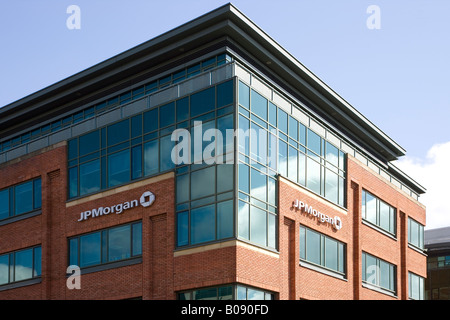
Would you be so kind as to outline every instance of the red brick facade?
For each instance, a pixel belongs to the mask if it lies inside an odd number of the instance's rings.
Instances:
[[[408,299],[408,271],[426,278],[426,256],[408,246],[407,218],[411,217],[425,225],[425,208],[350,156],[347,162],[347,209],[339,207],[283,178],[279,178],[279,203],[278,252],[267,250],[239,240],[226,241],[183,250],[175,249],[175,181],[173,173],[168,173],[76,200],[67,201],[67,164],[66,147],[64,143],[1,166],[0,171],[0,189],[40,176],[42,180],[42,214],[0,226],[0,254],[6,253],[37,245],[42,246],[42,275],[39,283],[0,291],[0,299],[124,299],[141,297],[145,299],[175,299],[178,291],[225,284],[238,283],[274,292],[277,299]],[[67,288],[68,241],[70,237],[134,221],[142,221],[142,262],[81,275],[81,290]],[[306,226],[346,244],[346,275],[344,280],[300,265],[299,241],[300,225]],[[361,256],[363,251],[371,254],[397,266],[397,290],[396,297],[384,294],[363,286],[361,274]],[[361,193],[364,188],[397,209],[397,227],[396,238],[389,237],[361,221]],[[138,198],[147,190],[155,193],[156,201],[149,207],[138,206],[118,214],[110,214],[78,222],[81,212],[102,206],[109,206]],[[342,228],[337,230],[327,223],[322,223],[315,217],[292,206],[295,199],[303,201],[321,212],[333,217],[338,216],[342,222]]]

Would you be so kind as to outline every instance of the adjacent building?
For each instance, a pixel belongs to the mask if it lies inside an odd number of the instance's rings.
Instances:
[[[427,256],[427,276],[425,280],[418,283],[413,283],[413,285],[425,286],[425,300],[450,300],[450,227],[442,227],[444,228],[439,228],[427,230],[424,233],[424,245],[426,249]]]
[[[0,109],[0,299],[291,299],[423,299],[423,282],[427,274],[422,231],[426,221],[425,207],[418,201],[425,188],[394,166],[392,162],[405,154],[405,150],[343,99],[230,3],[164,34]]]

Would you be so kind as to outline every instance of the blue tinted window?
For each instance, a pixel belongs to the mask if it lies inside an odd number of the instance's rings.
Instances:
[[[108,156],[108,181],[110,187],[117,185],[122,184],[130,180],[130,150],[128,149]]]
[[[191,95],[190,106],[190,112],[191,118],[201,114],[214,110],[215,106],[215,86],[210,88]]]
[[[228,238],[233,236],[233,223],[234,219],[233,218],[233,200],[228,200],[230,201],[222,202],[217,204],[217,238],[220,239]]]
[[[69,169],[69,198],[70,198],[78,196],[78,167],[74,167]]]
[[[128,118],[127,120],[122,121],[109,126],[108,125],[107,132],[107,136],[108,146],[111,146],[130,139],[129,122]]]
[[[239,82],[239,104],[243,106],[248,109],[250,109],[250,90],[248,86],[241,82]]]
[[[289,116],[289,136],[293,139],[298,140],[298,122],[293,117]]]
[[[186,97],[182,99],[181,99],[176,102],[176,121],[178,122],[187,120],[189,116],[189,99],[190,98]]]
[[[80,157],[98,150],[100,148],[99,131],[100,130],[97,130],[90,133],[83,135],[79,137],[79,155]]]
[[[145,176],[153,174],[158,172],[159,168],[159,141],[157,140],[153,140],[144,144],[144,174]]]
[[[14,260],[15,265],[14,276],[14,281],[19,281],[32,278],[33,276],[33,249],[25,249],[27,250],[22,250],[15,253]]]
[[[82,236],[80,239],[80,267],[85,267],[93,265],[100,264],[101,262],[101,232],[97,232],[92,234]]]
[[[177,245],[179,246],[183,246],[188,244],[189,243],[188,236],[188,228],[189,224],[188,223],[189,215],[187,211],[185,211],[177,214]]]
[[[138,115],[131,118],[131,137],[134,138],[142,135],[142,115]]]
[[[42,207],[41,206],[42,201],[41,188],[41,179],[37,179],[33,181],[34,202],[34,209]]]
[[[34,210],[33,209],[33,183],[31,180],[30,182],[24,183],[15,187],[14,193],[15,203],[15,215],[20,214]]]
[[[277,107],[273,103],[269,102],[269,123],[275,127],[277,126]]]
[[[167,104],[160,107],[160,128],[162,128],[171,125],[175,122],[175,104],[176,103],[172,102]]]
[[[142,147],[143,146],[139,145],[132,149],[132,164],[131,168],[132,174],[132,179],[136,179],[142,177]]]
[[[129,225],[117,227],[109,229],[108,236],[108,261],[115,261],[130,258],[131,256],[131,229]]]
[[[254,90],[251,90],[251,111],[260,117],[265,120],[267,120],[267,116],[268,110],[267,111],[268,105],[268,100]]]
[[[10,200],[9,189],[4,190],[0,191],[0,220],[3,219],[8,218],[10,213],[9,214]]]
[[[234,87],[233,81],[227,81],[217,86],[217,108],[233,103],[234,98],[233,85]]]
[[[163,137],[159,140],[161,141],[160,146],[160,171],[164,171],[175,168],[175,162],[171,160],[173,159],[171,157],[171,153],[175,145],[175,141],[171,141],[171,135]]]
[[[78,157],[78,139],[71,139],[73,140],[69,140],[68,145],[68,158],[69,160],[74,159]]]
[[[254,206],[250,206],[250,240],[258,244],[265,246],[267,245],[267,216],[266,218],[267,213],[263,210]]]
[[[211,226],[215,226],[215,204],[191,210],[191,243],[194,244],[209,241],[215,240],[215,228]]]
[[[80,165],[80,195],[91,193],[100,190],[100,160],[95,160],[90,162]]]
[[[320,156],[321,154],[321,139],[319,135],[309,129],[308,128],[307,139],[307,145],[308,149],[312,151],[316,154]]]
[[[278,126],[279,130],[283,131],[284,133],[288,133],[288,116],[286,112],[280,109],[278,109]]]
[[[142,255],[142,223],[136,223],[132,225],[132,256]]]
[[[158,129],[159,110],[160,109],[156,108],[144,113],[144,133],[153,132],[153,131]]]

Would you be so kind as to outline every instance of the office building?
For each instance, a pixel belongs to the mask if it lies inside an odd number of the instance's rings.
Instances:
[[[425,188],[394,166],[392,162],[405,154],[405,150],[342,98],[235,7],[227,4],[127,51],[6,106],[0,110],[0,299],[290,299],[422,299],[423,294],[410,285],[412,278],[421,281],[426,277],[426,257],[423,251],[423,229],[426,219],[425,207],[418,201]]]

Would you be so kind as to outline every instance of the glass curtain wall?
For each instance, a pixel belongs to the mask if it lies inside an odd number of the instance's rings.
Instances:
[[[335,146],[326,140],[273,103],[268,98],[239,80],[238,85],[238,98],[239,102],[238,111],[238,188],[239,192],[238,207],[238,237],[260,245],[276,249],[277,201],[276,179],[279,174],[299,184],[339,205],[344,207],[345,191],[345,154]]]

